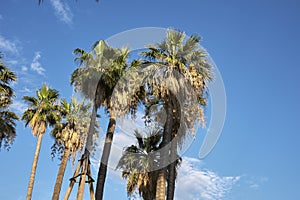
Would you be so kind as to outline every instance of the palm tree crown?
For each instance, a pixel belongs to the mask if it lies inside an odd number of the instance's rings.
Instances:
[[[52,148],[52,153],[53,157],[56,153],[62,153],[66,148],[70,150],[70,152],[75,153],[79,150],[82,150],[84,146],[88,131],[88,126],[90,119],[90,115],[89,110],[91,105],[87,104],[83,101],[78,103],[74,96],[69,104],[66,100],[61,100],[61,104],[59,109],[62,116],[62,121],[56,123],[52,131],[52,135],[55,140],[55,142]],[[76,157],[74,154],[74,158]]]
[[[40,134],[44,134],[48,125],[53,125],[60,120],[60,116],[58,112],[58,102],[59,94],[57,90],[49,88],[48,86],[44,85],[41,89],[36,92],[37,97],[28,96],[24,96],[23,99],[27,104],[28,102],[28,107],[24,113],[23,114],[22,118],[25,122],[25,126],[29,125],[32,130],[32,132],[34,136],[38,136]]]
[[[14,96],[14,92],[10,85],[12,83],[17,81],[17,78],[14,72],[12,72],[9,68],[4,65],[0,59],[0,149],[2,145],[2,142],[4,142],[4,148],[9,149],[10,145],[14,142],[14,139],[16,135],[16,129],[15,131],[16,124],[15,120],[18,120],[18,116],[13,112],[11,111],[9,107],[12,103],[12,99]]]

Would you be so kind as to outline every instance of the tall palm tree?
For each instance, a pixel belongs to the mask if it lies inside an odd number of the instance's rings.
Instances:
[[[4,148],[9,149],[13,142],[16,135],[16,129],[15,131],[16,124],[15,120],[18,120],[18,116],[13,112],[9,109],[9,107],[12,103],[12,99],[14,96],[14,92],[10,85],[11,84],[17,81],[17,78],[15,73],[11,71],[8,67],[7,68],[1,60],[0,61],[0,128],[0,149],[2,145],[2,142],[4,142]],[[0,53],[0,60],[1,58],[1,51]]]
[[[57,123],[52,131],[52,135],[56,141],[52,147],[52,154],[58,153],[57,152],[62,154],[61,161],[52,197],[52,200],[58,200],[68,159],[72,153],[74,159],[78,150],[79,152],[83,149],[85,138],[86,140],[88,129],[88,125],[90,120],[90,116],[88,111],[90,107],[90,104],[85,104],[84,101],[78,103],[74,97],[71,99],[71,103],[69,103],[65,100],[62,100],[60,107],[60,113],[62,114],[63,118],[61,122]]]
[[[100,166],[98,173],[96,192],[96,199],[98,200],[103,198],[103,192],[106,176],[108,159],[110,154],[112,141],[116,123],[116,115],[112,109],[113,105],[110,99],[115,86],[127,68],[127,58],[129,54],[128,49],[118,49],[110,47],[102,40],[100,40],[93,45],[92,52],[86,52],[83,50],[78,48],[73,51],[78,57],[74,60],[78,61],[81,67],[77,69],[72,73],[71,80],[71,84],[74,84],[76,89],[80,91],[88,98],[94,102],[93,111],[90,128],[94,122],[95,114],[97,110],[100,106],[104,107],[109,116],[109,122],[106,135]],[[92,142],[89,138],[91,134],[89,133],[86,147],[92,146]]]
[[[177,143],[180,146],[187,131],[193,132],[193,127],[197,121],[204,123],[203,106],[205,106],[205,98],[207,81],[212,81],[212,75],[211,71],[212,67],[207,60],[207,55],[199,46],[200,38],[194,35],[187,38],[183,32],[169,29],[165,40],[153,46],[149,46],[147,51],[141,53],[146,59],[146,63],[150,63],[154,66],[160,77],[152,80],[148,80],[153,95],[164,102],[164,107],[167,113],[167,119],[164,128],[162,147],[166,146],[172,139],[171,149],[164,151],[164,158],[175,158],[174,154],[177,152]],[[167,163],[163,161],[161,170],[158,177],[156,199],[163,200],[167,195],[167,199],[173,199],[174,195],[175,185],[174,164],[164,167]],[[191,102],[192,97],[195,93],[197,100]],[[166,196],[166,180],[168,180],[168,192]],[[177,134],[179,128],[177,123],[180,123],[181,133]],[[166,171],[168,167],[170,172],[168,179]],[[189,83],[190,87],[182,83]],[[169,155],[171,150],[171,156]]]
[[[58,107],[57,103],[59,96],[59,94],[57,90],[49,88],[46,84],[42,88],[36,91],[36,97],[28,96],[24,96],[23,99],[27,104],[28,102],[28,107],[23,114],[22,119],[26,122],[25,126],[29,125],[32,130],[32,134],[38,138],[31,171],[26,200],[30,200],[32,196],[33,187],[34,183],[36,170],[40,149],[43,136],[48,126],[52,126],[60,120],[60,116],[58,112]]]

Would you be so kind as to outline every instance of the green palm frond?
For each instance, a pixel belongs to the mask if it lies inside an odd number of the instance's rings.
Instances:
[[[150,166],[156,165],[157,160],[153,159],[152,154],[158,147],[161,140],[162,135],[160,129],[149,132],[150,137],[143,137],[140,132],[136,131],[134,133],[138,142],[138,146],[132,145],[126,148],[123,153],[118,163],[117,168],[122,170],[122,177],[127,180],[126,188],[129,196],[133,195],[136,190],[138,190],[139,195],[145,199],[154,199],[155,195],[156,187],[156,183],[158,175],[158,171],[152,171]]]
[[[60,114],[57,106],[57,102],[59,97],[59,94],[57,90],[49,88],[48,86],[44,85],[43,86],[43,87],[36,91],[36,97],[25,96],[23,99],[28,105],[28,107],[24,112],[21,119],[25,121],[25,127],[29,124],[32,131],[35,136],[40,134],[44,134],[48,125],[52,126],[57,123],[60,119]]]
[[[14,92],[13,87],[12,89],[11,84],[17,81],[17,78],[15,72],[11,71],[9,67],[5,66],[3,62],[0,60],[0,149],[1,149],[3,142],[4,144],[4,148],[8,150],[13,143],[16,136],[16,132],[15,128],[16,126],[16,122],[19,118],[18,117],[15,113],[10,110],[10,106],[13,102]],[[2,54],[0,51],[0,59],[1,59],[2,58]]]
[[[62,117],[59,121],[59,123],[56,123],[52,131],[51,130],[52,136],[55,140],[55,142],[52,147],[52,152],[51,154],[53,158],[57,154],[61,156],[66,148],[70,150],[72,155],[73,163],[77,153],[80,153],[84,146],[87,137],[88,129],[88,125],[90,122],[90,114],[89,112],[91,105],[90,103],[87,103],[83,100],[79,102],[72,96],[70,104],[65,100],[61,101],[59,112],[62,113]],[[95,131],[95,137],[98,133],[98,127],[96,124]]]

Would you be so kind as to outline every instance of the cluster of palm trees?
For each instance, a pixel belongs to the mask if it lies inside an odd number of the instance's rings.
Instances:
[[[23,100],[29,104],[21,119],[31,128],[33,135],[38,137],[28,188],[27,199],[31,199],[37,163],[43,135],[48,127],[52,127],[51,134],[56,139],[52,149],[54,154],[58,153],[62,157],[56,181],[52,199],[59,199],[64,173],[69,157],[75,158],[78,153],[83,151],[86,158],[92,153],[97,132],[97,112],[99,108],[103,108],[109,120],[97,178],[95,199],[102,200],[103,196],[109,158],[111,150],[117,119],[129,114],[134,118],[138,109],[142,108],[145,112],[145,127],[151,127],[154,123],[156,128],[151,130],[147,137],[136,131],[137,144],[126,148],[116,168],[122,170],[122,177],[127,179],[127,190],[129,197],[137,190],[143,199],[154,199],[159,200],[174,199],[175,181],[180,160],[177,149],[182,146],[187,133],[194,134],[194,127],[197,122],[204,122],[203,110],[206,105],[207,82],[212,80],[211,66],[207,60],[207,55],[199,46],[200,38],[196,36],[187,37],[183,32],[169,29],[165,40],[153,46],[148,46],[146,51],[140,52],[141,58],[129,62],[129,50],[125,48],[120,49],[111,47],[102,40],[98,41],[92,46],[92,50],[88,52],[78,48],[73,51],[76,56],[75,62],[80,65],[71,75],[71,85],[85,97],[93,103],[77,102],[73,97],[70,103],[65,100],[60,100],[58,91],[45,85],[36,92],[36,97],[24,96]],[[14,92],[3,89],[9,101],[2,105],[2,94],[1,98],[1,123],[5,123],[12,129],[3,133],[1,127],[1,141],[5,140],[6,144],[12,141],[15,135],[15,125],[16,115],[11,115],[9,120],[2,116],[2,110],[9,112],[9,105]],[[17,80],[14,74],[10,72],[11,78],[2,78],[2,71],[9,70],[1,64],[1,95],[2,93],[2,85],[6,86],[11,81]],[[165,121],[158,120],[161,110],[165,111]],[[82,199],[84,186],[77,196],[77,199]],[[155,104],[156,110],[151,109]]]

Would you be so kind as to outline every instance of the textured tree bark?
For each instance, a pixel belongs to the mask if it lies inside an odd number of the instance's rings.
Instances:
[[[161,150],[161,155],[160,162],[161,168],[158,176],[156,192],[156,200],[165,200],[166,192],[167,173],[166,172],[169,162],[169,160],[170,150],[167,145],[169,144],[171,140],[172,122],[173,121],[172,116],[172,105],[170,99],[165,100],[165,109],[167,113],[167,118],[166,123],[164,127],[163,138],[162,142],[160,146],[160,149],[164,148],[162,152]]]
[[[176,161],[174,161],[168,166],[169,174],[168,180],[167,195],[167,200],[173,200],[174,198],[175,187],[176,171]],[[171,155],[173,161],[174,159],[174,155],[176,155],[175,150],[173,150],[177,148],[177,145],[172,143],[171,152],[172,152]]]
[[[93,136],[95,131],[95,127],[97,114],[97,105],[94,103],[92,111],[91,119],[89,129],[87,138],[86,143],[86,148],[90,153],[93,143]]]
[[[173,120],[172,129],[172,135],[171,150],[170,155],[171,153],[171,163],[168,167],[169,172],[168,175],[167,200],[173,200],[174,198],[175,189],[176,171],[176,163],[178,158],[177,153],[177,134],[179,130],[180,126],[181,114],[181,110],[180,105],[176,97],[174,98],[172,98],[172,111],[173,109],[172,116]]]
[[[107,130],[106,137],[102,154],[101,161],[98,173],[96,189],[96,200],[102,200],[103,198],[105,181],[107,173],[107,166],[112,144],[114,131],[115,131],[116,121],[116,116],[112,113],[110,113],[110,118]]]
[[[34,160],[33,160],[31,172],[29,181],[27,194],[26,199],[27,200],[31,200],[32,196],[32,193],[34,184],[36,169],[37,165],[40,151],[41,145],[43,134],[39,134],[38,136],[38,140],[36,146],[36,148],[34,156]]]
[[[58,200],[59,198],[60,193],[63,180],[63,179],[65,172],[66,167],[70,152],[70,149],[66,148],[63,155],[60,165],[56,181],[53,194],[52,196],[52,200]]]
[[[161,169],[158,176],[157,182],[156,197],[155,199],[158,200],[165,200],[166,188],[166,179],[165,170],[163,169]]]

